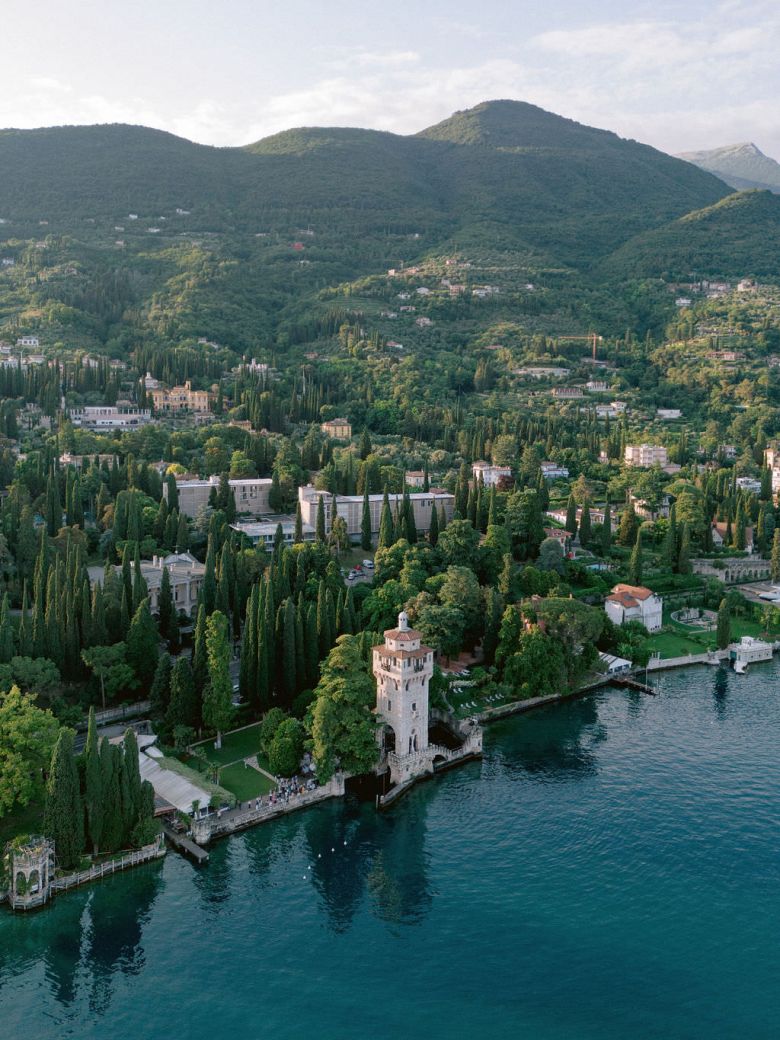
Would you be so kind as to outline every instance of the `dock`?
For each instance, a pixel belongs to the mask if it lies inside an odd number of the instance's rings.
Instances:
[[[199,865],[208,862],[209,858],[209,853],[200,846],[184,835],[178,833],[166,824],[163,824],[163,831],[168,842],[179,851],[193,859]]]
[[[658,694],[655,688],[632,677],[623,676],[621,677],[613,677],[611,683],[617,686],[630,688],[654,696]]]

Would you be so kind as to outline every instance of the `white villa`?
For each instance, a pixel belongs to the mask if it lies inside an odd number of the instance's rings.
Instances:
[[[629,621],[639,621],[650,632],[660,631],[662,624],[663,600],[646,587],[618,583],[612,590],[611,594],[605,599],[605,611],[614,624],[621,625]]]

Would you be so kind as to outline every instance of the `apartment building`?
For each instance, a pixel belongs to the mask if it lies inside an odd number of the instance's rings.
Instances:
[[[270,512],[269,496],[272,483],[271,478],[238,478],[229,480],[229,484],[234,496],[236,512],[258,516]],[[196,517],[203,507],[208,505],[210,495],[219,485],[219,476],[214,475],[206,479],[177,478],[177,487],[180,511],[191,518]],[[163,487],[163,493],[167,501],[168,495],[168,488],[166,483]]]
[[[442,489],[432,489],[427,492],[411,492],[409,496],[418,533],[426,533],[430,528],[431,518],[434,507],[438,511],[443,508],[448,523],[451,519],[454,511],[454,495]],[[316,489],[311,484],[299,488],[298,492],[303,523],[316,529],[316,523],[319,499],[323,499],[326,531],[330,530],[332,523],[332,506],[334,497],[330,492]],[[336,514],[345,520],[350,537],[355,538],[361,536],[363,507],[363,495],[335,495]],[[369,498],[372,534],[378,535],[383,501],[383,494],[371,494]],[[403,495],[398,493],[388,495],[391,511],[401,510]]]
[[[649,468],[657,465],[663,467],[668,465],[668,453],[666,448],[660,445],[643,444],[639,445],[625,446],[625,463],[631,466]]]

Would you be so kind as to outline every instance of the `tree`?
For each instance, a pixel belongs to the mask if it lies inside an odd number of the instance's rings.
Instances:
[[[469,520],[454,520],[438,535],[437,550],[442,560],[445,565],[458,565],[473,568],[476,564],[479,548],[480,536]]]
[[[716,639],[718,649],[726,649],[731,641],[731,621],[729,604],[726,598],[721,600],[717,614]]]
[[[151,684],[157,665],[159,654],[159,637],[158,630],[150,611],[148,598],[144,598],[139,605],[133,617],[127,636],[127,661],[141,684],[146,688]]]
[[[189,661],[183,657],[178,657],[173,667],[170,680],[170,697],[166,719],[168,729],[173,733],[178,729],[185,728],[195,731],[200,725],[200,713],[198,709],[198,698]]]
[[[687,575],[691,573],[690,552],[690,529],[687,520],[682,526],[677,564],[677,572],[682,575]]]
[[[92,847],[94,856],[98,854],[101,844],[105,812],[103,784],[103,775],[101,767],[94,707],[90,707],[87,738],[84,754],[84,801],[87,836]]]
[[[367,482],[364,491],[362,508],[361,529],[361,548],[368,552],[372,547],[372,540],[371,517],[368,485]]]
[[[177,645],[179,640],[179,627],[177,613],[173,598],[168,567],[164,565],[161,581],[158,602],[158,611],[160,634],[173,645]]]
[[[561,575],[565,572],[564,554],[563,548],[559,540],[555,538],[546,538],[541,544],[537,564],[538,568],[543,571],[553,571]]]
[[[604,520],[600,534],[600,547],[602,556],[607,556],[611,545],[612,532],[611,515],[611,507],[609,499],[607,497],[604,510]]]
[[[300,721],[293,718],[286,718],[281,721],[268,748],[268,757],[272,772],[276,775],[285,776],[292,776],[299,768],[304,748],[304,730]]]
[[[639,585],[642,580],[642,542],[641,527],[636,531],[636,540],[629,561],[628,578],[628,582],[633,585]]]
[[[567,678],[565,655],[562,646],[545,634],[537,627],[519,633],[516,651],[506,660],[504,668],[504,679],[513,689],[519,698],[543,697],[562,692]]]
[[[110,645],[92,647],[80,652],[84,663],[100,681],[102,706],[105,711],[107,695],[110,698],[125,688],[131,688],[137,684],[135,671],[126,661],[127,645],[123,642]]]
[[[378,548],[388,548],[394,543],[394,528],[392,516],[389,503],[389,498],[387,486],[385,485],[383,501],[380,517],[380,522],[378,538]]]
[[[230,672],[230,653],[227,618],[219,611],[215,611],[207,620],[205,637],[208,667],[208,681],[203,698],[203,721],[207,728],[217,734],[217,746],[221,748],[221,734],[232,722],[234,711],[232,703],[232,682]]]
[[[83,809],[80,792],[79,780],[74,753],[73,732],[63,727],[59,733],[52,755],[46,791],[44,830],[47,836],[54,840],[57,859],[60,866],[67,869],[77,866],[81,856],[84,841],[83,820]]]
[[[50,711],[37,707],[35,695],[21,692],[17,686],[12,686],[8,692],[0,692],[0,819],[17,806],[26,806],[34,798],[39,798],[43,788],[43,771],[48,767],[59,732],[59,723]]]
[[[770,568],[771,579],[774,584],[780,583],[780,528],[776,528],[773,535]]]
[[[567,503],[567,510],[566,514],[565,529],[571,534],[572,540],[576,535],[578,527],[577,520],[577,504],[574,494],[570,493]]]
[[[157,722],[163,721],[167,715],[170,698],[170,686],[172,670],[172,662],[169,654],[165,653],[160,656],[157,666],[149,695],[150,705],[150,717]]]
[[[314,690],[314,701],[307,720],[318,777],[322,783],[327,781],[338,767],[355,774],[367,773],[374,768],[378,757],[375,717],[373,713],[376,697],[375,683],[361,652],[360,637],[344,635],[337,642],[322,667],[322,677]]]
[[[622,512],[618,529],[617,540],[619,545],[626,547],[633,545],[636,541],[637,529],[639,525],[633,503],[631,503]]]
[[[590,507],[588,500],[586,499],[582,507],[580,523],[580,544],[586,549],[589,545],[592,537]]]

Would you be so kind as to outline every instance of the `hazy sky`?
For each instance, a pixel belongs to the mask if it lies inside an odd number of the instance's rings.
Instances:
[[[750,140],[780,159],[780,0],[533,0],[388,0],[382,4],[366,0],[0,0],[2,55],[0,62],[0,126],[29,127],[69,123],[132,122],[162,128],[206,144],[243,144],[279,130],[301,125],[350,125],[412,133],[480,100],[517,98],[673,152]]]

